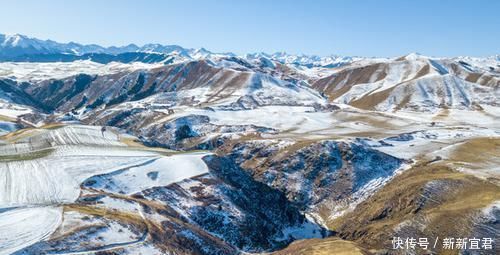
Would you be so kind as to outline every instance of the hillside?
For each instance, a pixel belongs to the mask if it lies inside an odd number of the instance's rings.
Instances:
[[[395,58],[377,58],[254,53],[240,56],[230,53],[213,53],[205,49],[188,49],[173,45],[148,44],[143,46],[106,47],[41,40],[20,35],[0,36],[0,254],[305,254],[404,254],[391,248],[391,237],[470,237],[485,238],[498,236],[500,180],[499,164],[500,152],[500,61],[498,56],[483,58],[464,57],[440,58],[411,54]],[[425,251],[419,248],[411,252],[441,254],[445,251],[441,245]]]

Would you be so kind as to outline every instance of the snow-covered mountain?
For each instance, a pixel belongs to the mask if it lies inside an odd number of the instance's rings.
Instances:
[[[123,128],[163,146],[181,148],[187,144],[175,139],[176,125],[165,125],[165,123],[178,118],[183,123],[189,123],[191,131],[202,137],[222,128],[203,117],[224,119],[237,118],[231,114],[247,110],[275,114],[286,107],[292,107],[300,112],[313,112],[319,115],[344,107],[387,113],[425,113],[434,118],[453,118],[461,111],[474,112],[485,116],[482,120],[488,121],[498,114],[498,102],[500,87],[500,77],[498,56],[487,58],[458,57],[454,58],[435,58],[414,53],[396,58],[379,58],[295,56],[282,53],[270,54],[261,53],[238,56],[231,54],[216,54],[204,49],[195,50],[149,43],[143,47],[130,46],[125,50],[138,50],[115,55],[104,53],[84,53],[85,59],[65,62],[0,62],[0,77],[7,86],[3,87],[5,102],[27,114],[22,119],[31,123],[43,123],[47,120],[71,120]],[[71,46],[83,48],[83,44],[60,44],[49,41],[42,41],[18,35],[4,37],[5,52],[8,47],[28,48],[43,51],[67,50]],[[269,124],[261,119],[255,127],[255,122],[237,126],[232,122],[224,126],[227,133],[252,132],[256,130],[275,132],[280,125]],[[302,115],[291,109],[294,115],[290,123],[303,123],[307,130],[320,120],[315,117],[300,121]],[[210,146],[211,141],[201,140],[187,147]],[[92,46],[94,51],[116,53],[116,46],[111,52],[106,48]],[[282,124],[281,128],[295,129],[294,125]]]
[[[498,233],[500,191],[499,181],[500,56],[485,58],[462,57],[436,58],[414,53],[396,58],[375,58],[254,53],[241,56],[229,53],[213,53],[205,49],[188,49],[174,45],[149,44],[142,46],[106,47],[39,40],[20,35],[0,37],[0,254],[93,253],[132,254],[249,254],[253,253],[304,254],[320,248],[330,254],[386,254],[392,237],[447,235],[489,237]],[[440,254],[440,248],[432,248],[432,253]]]
[[[282,64],[287,64],[310,67],[325,67],[332,68],[337,67],[363,58],[359,57],[346,57],[333,55],[331,56],[322,57],[314,55],[291,55],[284,52],[272,53],[274,54],[258,53],[247,54],[243,57],[248,60],[257,60],[263,58],[276,61]]]
[[[74,42],[66,43],[60,43],[50,40],[42,40],[18,34],[8,35],[0,34],[0,56],[5,56],[9,57],[34,54],[52,54],[56,53],[71,54],[100,53],[110,53],[114,54],[133,51],[136,51],[139,47],[132,45],[121,47],[115,47],[105,48],[98,45],[90,44],[92,45],[82,45]]]
[[[94,44],[84,45],[72,42],[68,43],[60,43],[50,40],[42,40],[18,34],[10,35],[0,34],[0,61],[4,60],[13,61],[23,61],[38,62],[37,58],[42,57],[35,55],[61,54],[79,56],[90,54],[104,54],[115,55],[136,52],[162,54],[175,56],[180,59],[190,60],[207,59],[214,57],[233,57],[237,55],[231,53],[213,53],[203,48],[197,49],[189,49],[176,45],[146,44],[140,47],[134,44],[130,44],[125,46],[116,46],[104,47]],[[301,55],[292,55],[282,52],[278,53],[270,54],[263,53],[247,54],[241,58],[251,61],[257,60],[265,58],[269,60],[276,61],[282,64],[291,64],[300,66],[315,67],[336,67],[353,61],[361,58],[351,57],[331,56],[325,57]],[[58,59],[64,61],[64,58]]]
[[[468,58],[436,58],[428,57],[417,54],[410,54],[403,57],[378,61],[370,60],[363,60],[341,67],[329,76],[315,81],[312,86],[329,97],[330,101],[351,105],[363,109],[383,111],[397,111],[403,109],[430,112],[435,112],[445,108],[480,109],[482,105],[497,105],[500,91],[500,69],[499,62],[493,58],[486,59]]]

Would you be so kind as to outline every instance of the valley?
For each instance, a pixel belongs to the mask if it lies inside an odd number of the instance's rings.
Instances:
[[[498,238],[500,210],[500,60],[498,56],[487,58],[434,58],[413,53],[396,58],[316,57],[258,53],[241,56],[163,45],[150,45],[92,49],[86,45],[48,44],[41,40],[20,36],[13,38],[2,35],[0,40],[12,43],[0,49],[0,70],[0,254],[405,254],[404,250],[393,250],[392,238]],[[427,250],[416,248],[413,253],[458,254],[459,250],[449,251],[438,245]],[[500,248],[496,243],[491,254]]]

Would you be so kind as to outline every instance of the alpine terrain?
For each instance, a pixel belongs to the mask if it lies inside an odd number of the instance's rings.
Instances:
[[[500,57],[431,57],[414,53],[394,58],[378,58],[254,53],[241,56],[230,53],[216,53],[203,49],[188,49],[175,45],[148,44],[143,46],[106,47],[40,40],[25,35],[0,35],[0,254],[499,254],[500,218]],[[448,249],[441,245],[444,238],[478,238],[483,245],[491,238],[491,247],[476,251],[458,248]],[[398,249],[393,241],[428,238],[428,248],[420,242],[407,249]]]

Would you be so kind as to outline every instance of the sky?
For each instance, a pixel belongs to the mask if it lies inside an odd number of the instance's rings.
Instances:
[[[48,0],[17,0],[13,1],[2,1],[0,5],[0,33],[9,34],[18,33],[42,39],[50,39],[61,42],[96,43],[104,46],[149,43],[176,44],[188,48],[205,48],[214,52],[232,52],[239,54],[254,52],[271,52],[283,51],[293,54],[339,55],[393,57],[415,52],[431,56],[487,56],[500,54],[500,0],[438,0],[317,0],[313,1],[273,0],[156,0],[84,0],[76,1]]]

